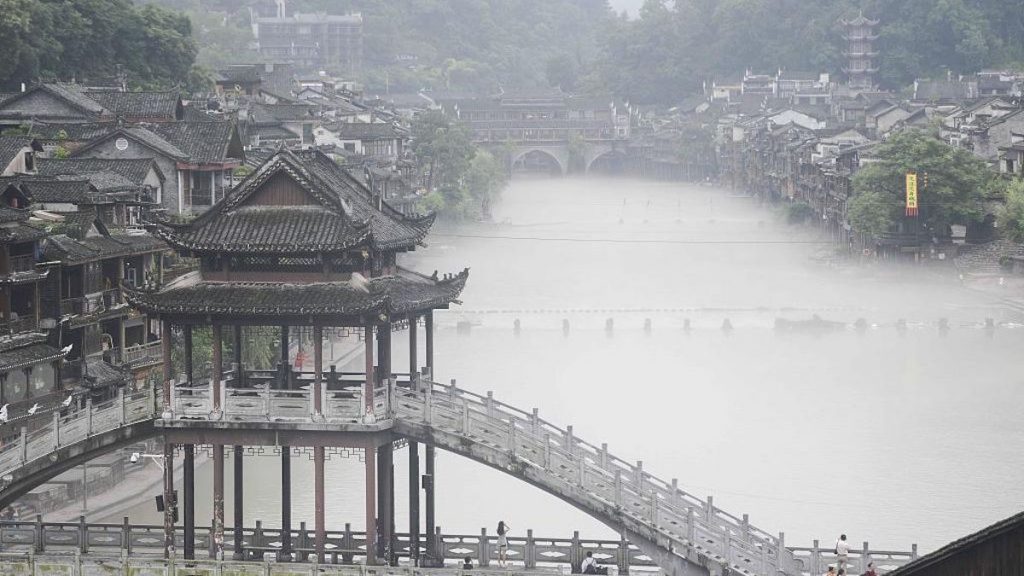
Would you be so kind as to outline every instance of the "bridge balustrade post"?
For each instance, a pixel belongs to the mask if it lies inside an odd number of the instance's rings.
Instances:
[[[433,401],[432,387],[433,388],[432,384],[428,381],[425,386],[424,390],[425,394],[424,411],[424,421],[429,427],[432,423]]]
[[[731,567],[732,563],[731,554],[732,550],[732,535],[730,530],[726,529],[724,532],[723,543],[723,557],[725,566]]]
[[[817,574],[822,572],[820,567],[821,563],[821,551],[819,547],[819,540],[813,540],[813,545],[811,553],[811,574]]]
[[[619,574],[623,576],[627,575],[629,572],[630,561],[629,552],[629,544],[625,537],[620,535],[620,541],[617,550],[617,554],[616,562]]]
[[[309,554],[304,549],[309,548],[308,533],[305,521],[301,521],[298,536],[298,546],[301,550],[297,553],[297,557],[300,562],[308,562]]]
[[[486,413],[489,418],[492,418],[494,413],[494,406],[493,391],[487,391],[486,394],[485,404],[486,408]]]
[[[264,545],[264,540],[263,529],[261,520],[256,520],[251,548],[256,549],[262,548]],[[254,552],[257,554],[262,555],[262,552]]]
[[[59,411],[54,411],[52,419],[52,441],[53,449],[56,450],[60,445],[59,427],[60,420],[60,416]]]
[[[714,516],[714,511],[713,496],[708,496],[706,500],[705,509],[705,520],[710,524],[712,524]]]
[[[93,420],[92,401],[91,397],[87,397],[85,406],[86,414],[86,437],[92,436],[93,425],[92,427]]]
[[[462,433],[468,436],[470,431],[470,418],[471,418],[469,405],[468,401],[464,401],[463,406]]]
[[[550,434],[546,433],[544,435],[544,444],[543,463],[545,470],[550,470],[551,466],[551,441]]]
[[[127,421],[126,398],[123,387],[118,389],[117,403],[120,409],[120,419],[119,421],[122,427]]]
[[[45,533],[41,514],[37,514],[35,524],[35,550],[38,554],[44,552],[45,548]]]
[[[777,567],[781,570],[789,567],[785,565],[784,559],[787,552],[785,545],[785,533],[780,531],[778,535],[776,553],[777,561]]]
[[[586,486],[586,467],[587,465],[585,455],[581,453],[578,459],[578,485],[582,488]]]
[[[670,505],[674,508],[677,504],[679,500],[678,478],[671,478],[671,492],[668,499]]]
[[[85,517],[84,515],[80,515],[79,520],[78,531],[79,551],[84,554],[88,552],[88,528]]]
[[[690,545],[696,544],[696,516],[693,507],[687,507],[687,539]]]
[[[633,471],[634,481],[636,485],[636,490],[638,494],[642,494],[644,489],[644,477],[643,464],[642,460],[638,460],[635,467]]]
[[[531,414],[531,427],[535,435],[540,434],[540,425],[539,412],[538,408],[533,408]]]
[[[478,561],[480,567],[485,568],[489,566],[490,554],[490,546],[489,539],[487,535],[487,528],[481,528],[481,534],[479,542],[478,553],[479,556]]]
[[[125,555],[130,556],[132,547],[131,538],[131,528],[129,516],[123,517],[122,530],[122,548],[124,551]]]
[[[525,552],[524,553],[524,568],[529,570],[536,568],[536,542],[535,542],[532,529],[527,529]]]
[[[743,542],[749,542],[750,538],[750,529],[749,514],[745,513],[742,516],[742,523],[741,523]]]
[[[342,540],[342,563],[347,565],[353,563],[353,555],[351,551],[356,549],[350,522],[346,523]]]
[[[566,426],[564,441],[566,450],[570,457],[574,454],[574,445],[573,428],[571,424]]]
[[[763,540],[761,548],[761,556],[762,572],[766,574],[771,573],[775,572],[769,568],[771,568],[771,560],[768,547],[769,543],[767,540]]]
[[[517,456],[517,438],[516,433],[517,421],[515,417],[511,416],[509,420],[508,449],[513,459]]]
[[[870,561],[870,552],[869,543],[866,541],[864,541],[862,550],[860,572],[862,573],[867,571],[867,565]]]
[[[913,560],[918,558],[918,544],[914,543],[911,548],[911,559]]]
[[[658,496],[657,490],[652,490],[650,494],[651,502],[651,521],[655,528],[657,527],[659,507]]]
[[[613,498],[613,503],[616,508],[622,508],[622,471],[616,468],[614,477]]]
[[[583,553],[579,535],[579,531],[574,531],[573,534],[570,545],[570,556],[569,554],[571,568],[570,573],[580,573]]]
[[[456,379],[451,379],[450,384],[448,390],[451,403],[454,404],[458,393],[456,382]]]
[[[19,433],[18,448],[19,448],[20,464],[23,465],[27,462],[27,427],[22,426]]]
[[[602,443],[599,452],[599,464],[602,469],[607,469],[608,465],[608,447],[607,443]]]

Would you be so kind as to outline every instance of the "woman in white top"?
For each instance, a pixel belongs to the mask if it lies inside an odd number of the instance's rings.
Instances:
[[[503,520],[498,523],[497,529],[498,539],[499,563],[500,566],[505,566],[507,559],[507,553],[508,547],[507,534],[510,528]]]

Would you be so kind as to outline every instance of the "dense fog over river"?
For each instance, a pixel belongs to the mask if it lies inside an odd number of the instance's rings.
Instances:
[[[495,223],[436,228],[425,248],[405,258],[404,265],[428,273],[472,269],[462,306],[437,314],[436,375],[521,408],[538,407],[543,417],[559,425],[572,424],[578,436],[630,461],[643,460],[645,469],[699,496],[714,495],[715,504],[773,534],[784,530],[788,545],[809,545],[815,537],[829,545],[841,531],[876,548],[907,549],[915,541],[926,551],[1024,508],[1024,429],[1019,422],[1024,390],[1020,359],[1024,330],[1001,326],[990,338],[979,325],[987,316],[1003,322],[1019,321],[991,297],[969,291],[947,276],[920,270],[830,265],[830,248],[812,234],[793,231],[755,201],[716,188],[622,180],[514,180],[495,211]],[[504,518],[518,535],[530,528],[545,536],[614,537],[607,528],[558,500],[503,474],[448,454],[439,454],[437,469],[438,523],[446,533],[476,533]],[[362,526],[362,464],[355,458],[328,461],[327,527]],[[279,525],[279,460],[273,457],[246,460],[246,520]],[[820,335],[776,333],[771,327],[777,315],[798,320],[816,314],[830,320],[866,319],[876,327]],[[303,457],[293,464],[293,523],[313,522],[312,462]],[[211,465],[197,469],[197,515],[201,524],[211,517]],[[406,451],[396,452],[397,527],[406,531]],[[134,522],[160,522],[149,501],[129,512]],[[395,335],[394,369],[406,370],[405,332]],[[231,465],[227,465],[227,519],[231,520]],[[945,337],[935,327],[940,317],[949,317],[952,328]],[[455,331],[460,319],[474,323],[469,336]],[[899,317],[909,321],[905,335],[893,326]],[[725,317],[736,327],[730,335],[719,329]],[[605,319],[614,318],[614,335],[605,334]],[[570,320],[570,335],[562,335],[562,318]],[[511,328],[517,317],[523,329],[517,337]],[[653,320],[650,334],[643,330],[645,317]]]

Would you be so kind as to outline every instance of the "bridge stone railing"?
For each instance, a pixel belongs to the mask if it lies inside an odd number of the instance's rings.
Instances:
[[[867,542],[864,542],[862,548],[857,550],[851,549],[848,558],[847,574],[861,574],[867,571],[867,564],[872,563],[877,571],[883,574],[907,564],[918,557],[917,544],[913,545],[910,552],[898,551],[872,550]],[[799,547],[791,548],[794,554],[801,562],[803,568],[802,573],[807,576],[818,576],[825,573],[828,567],[837,565],[837,558],[832,547],[823,548],[819,545],[819,541],[815,540],[812,547]]]
[[[0,574],[15,576],[36,576],[110,574],[125,574],[155,576],[231,575],[236,576],[306,576],[312,574],[323,576],[513,576],[539,575],[550,576],[551,570],[535,570],[511,569],[491,570],[475,567],[471,570],[463,570],[458,567],[425,568],[408,566],[325,565],[321,564],[280,563],[270,561],[252,562],[205,560],[190,560],[135,557],[98,557],[87,554],[75,554],[70,556],[2,553],[0,557]]]
[[[711,497],[702,499],[680,489],[675,478],[667,482],[646,472],[641,461],[631,464],[609,453],[606,445],[596,446],[576,438],[571,427],[562,429],[540,418],[536,409],[529,413],[495,400],[491,393],[482,396],[451,386],[432,383],[421,390],[396,389],[395,409],[397,421],[415,423],[470,439],[543,471],[544,478],[560,493],[570,493],[591,501],[598,508],[612,507],[626,515],[636,524],[652,530],[673,545],[677,552],[690,549],[741,574],[773,575],[779,572],[796,575],[801,572],[801,562],[785,547],[783,535],[774,536],[750,524],[748,516],[737,517],[715,506]]]
[[[96,524],[83,522],[43,522],[39,517],[35,521],[0,521],[0,544],[4,552],[31,552],[35,554],[76,552],[97,557],[149,556],[163,552],[163,526],[120,524]],[[589,550],[600,564],[623,574],[637,568],[649,571],[658,568],[640,549],[624,540],[583,539],[576,532],[571,538],[534,537],[533,530],[527,530],[524,536],[509,536],[508,558],[515,564],[530,570],[540,567],[577,568]],[[475,567],[487,567],[498,562],[498,537],[483,529],[477,534],[443,534],[439,529],[433,536],[439,559],[450,564],[460,564],[468,556]],[[350,564],[362,561],[365,555],[365,532],[352,530],[347,523],[344,531],[328,530],[326,535],[327,564]],[[242,532],[244,556],[247,560],[258,561],[280,549],[282,539],[281,530],[256,522],[255,527],[245,527]],[[308,561],[315,557],[312,533],[304,522],[291,532],[296,561]],[[210,526],[196,526],[195,550],[210,551],[213,544]],[[408,558],[410,547],[409,534],[399,533],[395,537],[398,557]],[[232,557],[234,550],[234,528],[225,527],[225,557]],[[176,549],[183,550],[184,538],[183,528],[178,526],[175,533]],[[426,536],[420,539],[421,548],[426,546]]]
[[[84,409],[62,416],[57,410],[52,413],[52,421],[30,433],[23,427],[17,440],[0,447],[0,477],[5,476],[36,460],[47,457],[59,449],[79,443],[89,437],[153,418],[155,407],[155,396],[152,387],[141,391],[125,393],[122,388],[114,399],[94,405],[88,400]]]

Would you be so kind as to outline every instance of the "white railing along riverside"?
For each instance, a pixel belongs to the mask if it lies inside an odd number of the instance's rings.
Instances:
[[[52,421],[29,434],[24,427],[18,439],[0,448],[0,476],[4,476],[38,459],[47,457],[55,451],[82,441],[91,436],[153,418],[155,404],[154,389],[148,388],[142,391],[126,393],[121,389],[114,399],[94,405],[88,399],[85,408],[62,417],[58,411],[53,412]]]
[[[592,501],[593,508],[613,507],[625,514],[636,524],[653,530],[671,543],[678,553],[692,547],[695,551],[744,574],[774,575],[777,571],[793,575],[800,573],[799,563],[785,546],[783,535],[773,536],[751,525],[746,516],[739,518],[715,507],[711,498],[701,499],[679,489],[676,480],[666,482],[644,471],[641,462],[631,464],[610,454],[606,445],[598,447],[576,438],[571,427],[562,429],[540,418],[536,410],[529,413],[495,400],[490,393],[482,396],[451,386],[432,383],[421,391],[402,389],[397,390],[395,410],[397,419],[415,424],[424,424],[438,431],[450,433],[507,454],[542,471],[541,478],[556,491]]]

